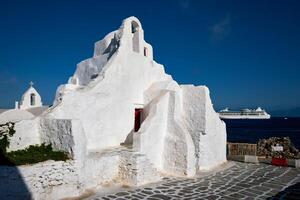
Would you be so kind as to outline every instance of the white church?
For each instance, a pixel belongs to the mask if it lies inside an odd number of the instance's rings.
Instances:
[[[210,97],[209,90],[206,86],[180,85],[169,75],[165,73],[164,67],[153,59],[154,51],[151,45],[144,40],[144,31],[139,20],[133,16],[124,20],[119,29],[108,34],[101,40],[95,43],[93,56],[79,63],[74,74],[67,83],[58,87],[53,106],[46,110],[39,116],[22,120],[15,124],[16,133],[11,140],[9,151],[24,149],[30,145],[46,143],[51,144],[56,149],[68,152],[72,159],[65,163],[57,162],[49,164],[43,162],[43,167],[36,169],[39,164],[28,167],[20,168],[28,187],[36,199],[59,198],[75,196],[90,188],[100,188],[107,184],[124,184],[137,186],[152,182],[158,181],[165,176],[196,176],[199,171],[210,170],[226,162],[226,132],[225,123],[219,119],[219,115],[215,112]],[[42,106],[39,95],[31,85],[16,110],[27,110],[33,106]],[[49,176],[41,169],[55,170],[60,176]],[[37,182],[41,179],[45,180],[42,188]],[[52,179],[60,182],[55,184]]]
[[[32,119],[38,116],[44,112],[48,107],[49,106],[43,106],[42,102],[41,97],[37,91],[33,86],[33,82],[30,82],[30,86],[24,93],[21,98],[20,105],[18,101],[15,102],[15,108],[13,109],[0,109],[0,124],[4,124],[8,122],[17,122],[22,120],[31,119]]]

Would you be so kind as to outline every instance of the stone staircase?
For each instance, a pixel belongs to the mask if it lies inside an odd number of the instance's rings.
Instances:
[[[121,156],[119,168],[119,176],[124,184],[127,184],[133,186],[137,186],[153,182],[158,182],[161,178],[158,172],[153,165],[148,159],[147,156],[136,151],[130,147],[127,147],[126,150],[123,150]]]

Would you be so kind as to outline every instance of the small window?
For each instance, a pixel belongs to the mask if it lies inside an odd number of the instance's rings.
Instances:
[[[36,94],[32,93],[30,95],[30,105],[33,106],[35,105],[35,95]]]
[[[147,58],[148,54],[148,50],[145,46],[144,49],[144,56],[146,56]]]

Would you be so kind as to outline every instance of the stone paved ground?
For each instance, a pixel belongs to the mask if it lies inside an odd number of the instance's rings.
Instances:
[[[202,177],[187,179],[189,178],[164,178],[162,182],[153,185],[126,191],[117,192],[110,194],[103,195],[97,194],[89,198],[91,200],[103,199],[105,200],[116,199],[120,200],[131,199],[133,200],[144,199],[154,200],[161,199],[169,200],[168,199],[214,199],[300,199],[300,169],[284,167],[278,167],[262,164],[257,165],[253,164],[240,163],[236,162],[233,166],[223,171],[221,171]]]

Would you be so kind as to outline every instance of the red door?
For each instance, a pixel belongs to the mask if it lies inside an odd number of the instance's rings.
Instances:
[[[135,117],[134,128],[134,132],[137,132],[139,129],[141,125],[142,115],[142,110],[141,108],[137,108],[136,110],[135,108]]]

